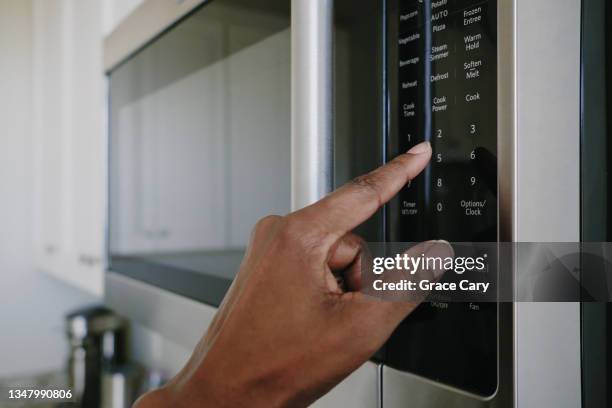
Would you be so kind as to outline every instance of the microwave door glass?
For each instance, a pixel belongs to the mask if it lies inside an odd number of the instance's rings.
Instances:
[[[290,208],[290,19],[288,1],[272,1],[216,0],[201,7],[164,33],[110,73],[110,214],[109,245],[111,270],[197,300],[215,305],[219,303],[237,271],[253,226],[258,219],[269,214],[286,214]]]

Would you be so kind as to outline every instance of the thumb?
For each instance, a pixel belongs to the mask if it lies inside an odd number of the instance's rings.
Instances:
[[[356,324],[365,325],[369,330],[381,333],[384,342],[400,322],[404,319],[428,296],[429,292],[424,290],[406,291],[395,291],[375,292],[371,283],[371,270],[362,272],[370,276],[364,280],[364,284],[361,292],[344,293],[348,306],[344,309],[352,316],[346,317]],[[454,251],[451,245],[445,241],[429,241],[413,246],[404,253],[408,258],[428,258],[439,260],[428,265],[421,263],[416,271],[396,270],[388,271],[376,277],[386,283],[398,283],[403,280],[408,280],[417,283],[422,280],[436,281],[442,278],[445,272],[443,265],[445,258],[454,257]]]

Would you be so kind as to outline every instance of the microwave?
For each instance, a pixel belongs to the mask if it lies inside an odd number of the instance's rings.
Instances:
[[[287,213],[316,201],[341,184],[380,165],[419,142],[428,139],[434,148],[431,166],[357,231],[369,242],[412,242],[440,238],[458,242],[556,242],[605,241],[607,230],[596,220],[607,220],[605,179],[600,170],[607,163],[605,113],[598,109],[607,98],[600,84],[606,77],[605,4],[604,0],[183,0],[147,0],[105,40],[105,62],[109,85],[109,181],[107,303],[123,314],[185,347],[193,347],[206,329],[240,265],[251,227],[264,215]],[[575,303],[501,303],[475,304],[425,302],[398,327],[383,349],[321,401],[317,406],[390,407],[579,407],[586,401],[608,401],[600,374],[609,370],[599,357],[607,348],[600,334],[607,325],[606,306]]]

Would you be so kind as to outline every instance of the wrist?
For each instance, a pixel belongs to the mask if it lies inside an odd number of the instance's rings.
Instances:
[[[170,388],[169,392],[174,396],[174,401],[189,401],[193,407],[216,407],[221,408],[228,407],[271,408],[288,406],[291,399],[290,392],[278,382],[265,379],[251,381],[242,379],[238,376],[226,376],[221,373],[212,374],[211,371],[206,370],[202,373],[196,373],[178,390]]]

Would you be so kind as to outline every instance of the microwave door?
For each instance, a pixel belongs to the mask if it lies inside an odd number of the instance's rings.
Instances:
[[[384,2],[375,1],[327,0],[292,0],[292,209],[295,210],[316,201],[332,190],[354,178],[381,165],[384,160],[385,96],[384,64]],[[372,408],[380,405],[380,364],[368,361],[314,405],[318,408],[348,406],[359,408]],[[355,231],[368,241],[377,242],[384,240],[382,211]]]
[[[290,211],[291,125],[291,25],[290,2],[283,0],[215,0],[175,2],[146,1],[107,40],[109,91],[109,189],[107,302],[119,311],[187,347],[194,347],[194,341],[204,331],[207,320],[199,320],[197,316],[210,316],[210,310],[219,305],[239,268],[251,230],[258,219],[270,214],[285,214]]]

